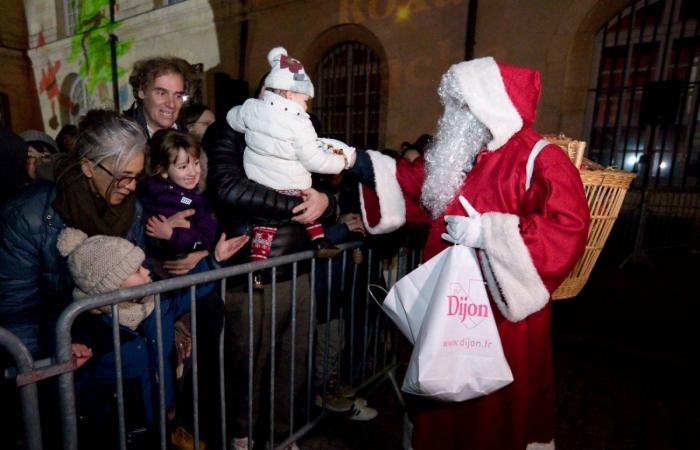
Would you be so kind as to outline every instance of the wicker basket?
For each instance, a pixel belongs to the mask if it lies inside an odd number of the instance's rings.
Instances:
[[[605,169],[607,170],[581,170],[580,172],[591,216],[590,227],[585,252],[570,274],[553,294],[552,298],[556,300],[574,297],[580,292],[588,279],[594,265],[597,260],[608,237],[622,205],[624,197],[636,174],[617,170]]]
[[[586,145],[586,141],[579,141],[568,138],[562,134],[557,135],[544,135],[542,136],[551,143],[558,145],[567,153],[572,162],[577,167],[575,168],[580,169],[584,154]]]

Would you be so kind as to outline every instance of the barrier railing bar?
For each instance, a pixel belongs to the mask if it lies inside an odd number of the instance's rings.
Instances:
[[[227,433],[226,420],[225,370],[225,357],[224,353],[225,331],[226,326],[225,319],[226,315],[224,313],[224,319],[222,329],[220,330],[218,356],[219,354],[219,382],[220,408],[220,426],[222,450],[226,450]],[[226,278],[222,278],[220,285],[220,294],[222,303],[225,305],[226,283]]]
[[[156,332],[157,354],[157,365],[159,381],[158,385],[159,407],[160,444],[161,450],[167,450],[166,433],[166,418],[165,395],[165,374],[163,340],[162,317],[161,302],[160,295],[159,293],[155,295]]]
[[[191,368],[192,372],[193,422],[193,430],[194,448],[199,449],[200,436],[199,423],[199,397],[198,380],[199,376],[198,363],[198,343],[197,324],[196,287],[194,284],[190,289],[190,322],[191,344]]]
[[[296,339],[297,309],[297,262],[292,263],[292,284],[291,297],[292,301],[291,320],[291,347],[292,351],[290,356],[291,360],[290,367],[290,386],[295,386],[295,371],[296,361],[295,357]],[[290,408],[289,412],[290,418],[290,427],[289,431],[290,437],[293,432],[294,427],[295,393],[293,387],[289,392],[290,398]]]
[[[112,329],[113,345],[115,357],[116,385],[117,393],[118,429],[119,435],[119,446],[120,450],[126,450],[126,427],[124,405],[123,379],[119,322],[119,310],[117,303],[112,306]]]
[[[42,441],[37,384],[31,383],[19,386],[19,394],[22,405],[22,412],[27,450],[42,450]],[[13,358],[17,368],[17,377],[33,371],[34,366],[34,362],[30,352],[20,339],[9,331],[0,327],[0,348],[4,348]]]
[[[270,433],[269,438],[270,443],[274,443],[274,427],[275,405],[275,389],[276,357],[276,345],[275,341],[276,337],[276,312],[277,302],[276,293],[277,289],[276,270],[276,266],[272,266],[271,290],[272,289],[271,295],[272,299],[271,307],[270,348],[270,354],[269,358],[270,362],[270,392],[269,397],[270,401],[269,416]]]

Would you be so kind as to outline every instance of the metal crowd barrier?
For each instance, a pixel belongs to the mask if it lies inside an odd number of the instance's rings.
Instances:
[[[271,448],[282,449],[310,431],[328,414],[326,408],[314,408],[315,387],[313,383],[313,366],[316,299],[315,294],[316,264],[327,264],[327,320],[330,316],[331,286],[339,282],[342,293],[349,294],[350,304],[341,308],[341,318],[349,329],[348,343],[343,350],[349,369],[339,372],[347,373],[357,390],[370,389],[385,379],[391,383],[402,404],[402,399],[394,374],[399,364],[398,353],[403,341],[402,336],[370,297],[368,287],[372,280],[384,280],[387,289],[398,279],[419,264],[422,255],[418,249],[402,247],[391,260],[378,261],[372,249],[366,249],[365,285],[357,286],[360,267],[350,260],[350,251],[363,245],[360,241],[340,245],[341,281],[333,280],[332,260],[316,260],[312,251],[308,251],[165,280],[75,301],[62,312],[56,327],[56,355],[37,379],[58,375],[63,450],[78,450],[78,423],[74,377],[75,370],[71,353],[71,332],[74,322],[79,315],[103,306],[112,306],[112,340],[114,349],[121,348],[118,315],[118,304],[150,295],[154,295],[157,342],[157,366],[158,380],[164,380],[166,368],[165,351],[174,344],[163,341],[162,308],[162,295],[188,288],[191,313],[192,434],[193,448],[198,449],[201,441],[200,431],[197,310],[196,286],[218,281],[221,298],[226,299],[228,278],[247,276],[249,312],[253,309],[254,274],[266,270],[271,273],[273,324],[276,304],[277,269],[283,266],[292,266],[292,343],[295,339],[296,323],[295,313],[298,302],[309,302],[309,326],[306,391],[304,423],[296,423],[295,411],[300,410],[292,388],[289,413],[290,433],[275,443],[275,419],[274,402],[276,378],[274,356],[271,361],[269,396],[269,431],[267,438]],[[28,351],[17,338],[6,330],[0,329],[0,347],[6,348],[14,358],[17,366],[17,383],[20,387],[27,449],[38,450],[42,449],[36,381],[31,374],[37,370]],[[219,336],[218,361],[220,427],[221,449],[226,450],[231,439],[226,418],[226,394],[224,324]],[[120,450],[127,450],[127,437],[121,351],[115,351],[117,427]],[[160,449],[167,450],[165,388],[163,382],[158,382],[157,423]],[[299,265],[310,262],[309,298],[296,298]],[[255,439],[252,421],[253,378],[249,375],[248,392],[248,439]],[[251,313],[248,329],[249,359],[248,374],[253,374],[253,341],[254,317]],[[271,355],[275,355],[275,326],[271,331]],[[294,365],[300,363],[292,358],[291,381],[293,386]],[[364,313],[360,317],[356,312],[361,304]],[[327,363],[328,353],[319,356]]]
[[[10,354],[14,361],[16,366],[16,371],[11,377],[19,388],[20,399],[25,436],[25,444],[28,450],[42,450],[41,426],[39,416],[39,404],[36,381],[29,376],[32,372],[34,368],[34,361],[29,351],[19,338],[4,328],[0,327],[0,349],[4,349]]]

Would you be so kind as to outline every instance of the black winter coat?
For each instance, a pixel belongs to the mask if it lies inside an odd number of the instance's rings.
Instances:
[[[64,307],[72,301],[73,282],[68,271],[66,259],[60,255],[56,245],[58,235],[66,226],[62,217],[54,210],[52,203],[56,195],[56,185],[46,182],[37,182],[27,188],[15,199],[6,204],[0,217],[0,326],[7,328],[20,338],[36,358],[46,356],[53,350],[55,320]],[[134,221],[125,239],[143,248],[144,238],[143,212],[141,204],[136,201]]]
[[[233,130],[226,121],[217,121],[208,128],[202,140],[202,146],[208,157],[207,191],[221,228],[229,236],[244,234],[251,234],[253,223],[264,223],[278,228],[277,234],[272,243],[270,257],[278,256],[308,250],[310,246],[309,238],[303,225],[291,221],[293,208],[302,202],[300,198],[281,194],[249,179],[246,175],[243,166],[243,154],[246,146],[244,135]],[[320,220],[326,217],[332,217],[335,213],[336,202],[333,196],[329,195],[329,206]],[[246,252],[239,252],[237,262],[247,262]],[[284,276],[278,269],[278,279],[283,280]]]

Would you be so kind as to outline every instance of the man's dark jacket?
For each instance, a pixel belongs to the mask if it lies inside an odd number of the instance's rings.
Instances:
[[[292,221],[292,209],[303,201],[297,197],[285,195],[249,179],[245,174],[243,166],[243,154],[246,146],[244,135],[235,131],[224,121],[217,121],[209,127],[202,140],[202,146],[208,157],[207,191],[219,221],[220,228],[230,236],[245,234],[251,235],[251,224],[265,221],[279,230],[272,243],[270,257],[293,253],[310,249],[310,242],[304,226]],[[335,198],[329,194],[329,205],[321,219],[335,214]],[[240,252],[236,262],[247,262],[247,252]],[[278,276],[284,279],[284,275],[278,270]]]

